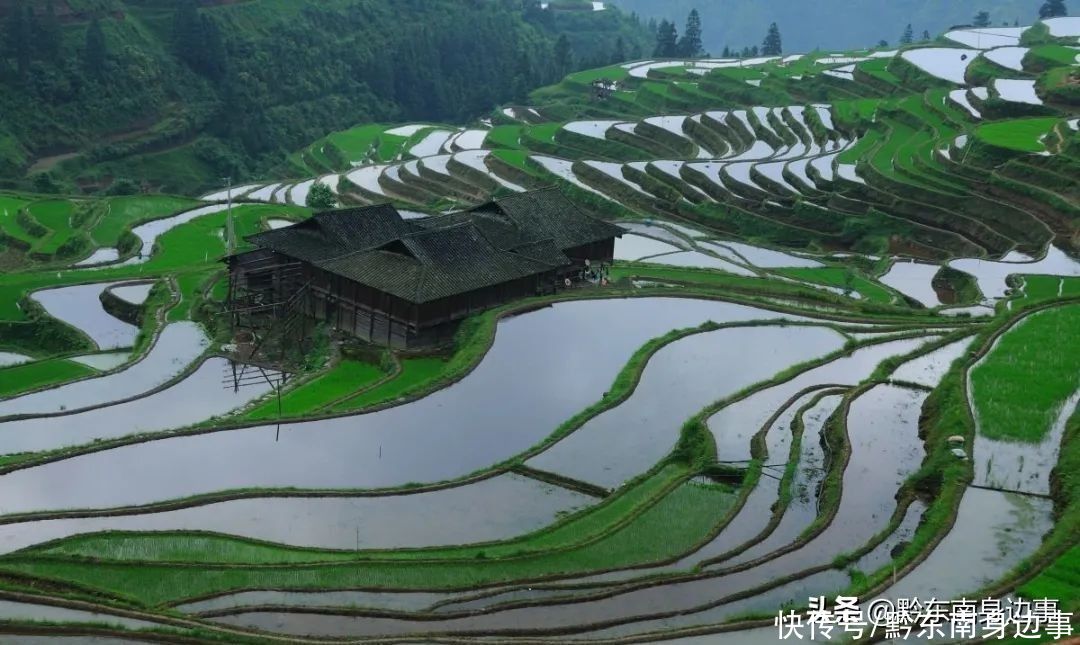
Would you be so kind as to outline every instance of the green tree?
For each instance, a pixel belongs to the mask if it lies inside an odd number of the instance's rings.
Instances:
[[[220,30],[215,22],[208,16],[200,13],[194,0],[182,0],[178,5],[173,15],[172,36],[172,46],[174,54],[190,66],[194,71],[215,81],[219,81],[226,76],[228,54]]]
[[[1045,19],[1066,16],[1068,12],[1064,0],[1046,0],[1039,10],[1039,19]]]
[[[61,192],[59,186],[50,172],[46,171],[37,174],[33,176],[33,184],[35,192],[46,194],[53,194]]]
[[[556,79],[560,79],[568,73],[569,73],[573,66],[573,52],[568,38],[566,34],[562,34],[555,43],[553,56],[554,60],[554,66]]]
[[[991,25],[990,15],[988,11],[980,11],[973,17],[973,26],[977,28],[985,28]]]
[[[90,24],[86,31],[83,55],[83,62],[86,69],[92,74],[99,75],[104,72],[104,66],[108,56],[107,44],[99,21],[96,17]]]
[[[526,20],[532,22],[539,23],[543,21],[544,13],[540,0],[524,0],[522,5],[523,7],[523,13]]]
[[[194,0],[181,0],[177,4],[173,17],[171,43],[174,50],[181,57],[197,38],[197,34],[199,19],[198,8]]]
[[[678,56],[678,41],[677,30],[674,24],[666,20],[662,20],[657,29],[656,40],[656,47],[654,51],[654,56],[664,58],[673,58]]]
[[[887,40],[883,39],[879,40],[879,41],[877,46],[880,48],[884,48],[889,46],[889,44]]]
[[[931,35],[929,31],[928,30],[924,30],[922,34],[922,40],[925,41],[930,41],[931,39]]]
[[[624,40],[620,35],[616,40],[614,51],[611,58],[612,58],[611,63],[618,63],[626,61],[628,59]]]
[[[692,9],[688,16],[686,26],[683,35],[678,44],[679,55],[686,58],[698,58],[703,55],[702,34],[702,24],[700,16],[697,9]]]
[[[764,40],[761,50],[762,56],[780,56],[783,52],[781,35],[777,23],[773,22],[770,26],[767,35]]]
[[[902,35],[900,39],[900,45],[908,45],[912,44],[914,40],[914,35],[912,26],[909,22],[905,28]]]
[[[722,58],[731,58],[732,56],[732,52],[729,46],[725,45],[721,55]]]
[[[4,34],[4,52],[7,57],[15,59],[19,78],[23,79],[27,77],[31,61],[31,50],[28,11],[22,0],[17,0],[10,8],[10,12],[5,23]]]
[[[62,29],[55,11],[55,4],[53,0],[47,0],[44,15],[37,24],[37,32],[36,36],[38,50],[43,58],[48,61],[54,63],[60,59],[62,44]]]
[[[324,210],[334,208],[336,204],[336,197],[328,185],[321,182],[315,182],[312,186],[307,197],[307,206],[314,209]]]

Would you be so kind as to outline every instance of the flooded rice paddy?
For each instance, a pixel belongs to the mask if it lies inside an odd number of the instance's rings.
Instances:
[[[527,465],[598,484],[610,489],[647,470],[673,448],[684,420],[711,402],[725,397],[798,363],[827,355],[843,346],[843,336],[830,329],[807,327],[756,327],[726,329],[692,336],[665,347],[650,360],[635,391],[629,400],[589,421],[569,437],[530,461]],[[728,369],[733,364],[743,365],[739,370]]]
[[[730,303],[678,299],[631,299],[563,303],[501,322],[492,349],[476,369],[458,383],[411,404],[363,415],[321,421],[262,426],[157,440],[76,457],[0,476],[0,505],[6,512],[130,505],[239,488],[281,487],[355,489],[440,481],[459,477],[517,454],[544,439],[563,421],[601,398],[631,355],[646,341],[673,329],[697,326],[709,320],[725,322],[799,318]],[[131,427],[118,426],[108,432],[119,436],[130,434]],[[162,425],[176,426],[167,415],[157,415]],[[62,490],[49,482],[67,481]],[[522,419],[521,409],[533,412]]]
[[[104,350],[128,347],[133,345],[138,332],[137,328],[114,317],[105,311],[100,299],[103,292],[117,283],[99,283],[49,289],[35,292],[30,296],[42,306],[49,315],[81,331],[93,341],[98,348]]]
[[[913,535],[927,506],[917,499],[898,509],[897,492],[927,457],[917,429],[927,393],[972,346],[972,335],[910,360],[889,375],[890,382],[855,391],[883,359],[911,353],[941,337],[890,338],[869,326],[855,337],[872,342],[815,367],[789,368],[839,352],[849,337],[806,318],[732,303],[673,298],[563,302],[499,322],[493,346],[474,371],[457,383],[413,402],[361,415],[167,436],[0,474],[0,515],[59,511],[60,518],[7,522],[0,533],[0,554],[51,541],[101,531],[207,531],[283,545],[341,550],[442,546],[510,539],[538,530],[600,499],[510,472],[440,489],[401,494],[356,494],[364,490],[455,480],[530,450],[573,415],[603,399],[628,359],[651,338],[711,321],[738,326],[688,335],[655,351],[628,397],[527,459],[527,466],[613,491],[652,467],[674,448],[684,421],[703,409],[784,372],[786,379],[732,400],[706,419],[720,461],[739,468],[751,463],[754,435],[762,437],[762,473],[740,507],[691,552],[642,568],[573,576],[547,585],[498,587],[490,593],[375,590],[243,590],[180,605],[184,613],[210,612],[212,622],[296,635],[393,637],[432,633],[466,636],[504,632],[550,638],[555,624],[583,642],[675,629],[704,628],[845,590],[852,582],[847,570],[830,568],[838,556],[854,553],[850,567],[867,574],[887,566]],[[210,343],[198,325],[168,324],[146,356],[125,367],[126,351],[87,356],[111,374],[0,402],[0,453],[39,451],[180,428],[218,418],[269,392],[269,383],[235,391],[223,385],[230,363],[214,356],[199,361]],[[969,487],[954,528],[922,563],[884,594],[953,597],[989,585],[1034,551],[1051,525],[1050,501],[1039,497]],[[1042,446],[1014,445],[977,437],[973,449],[977,484],[1045,495],[1072,400]],[[641,224],[640,235],[625,235],[617,252],[628,258],[703,258],[713,267],[819,267],[817,260],[737,243],[709,242],[711,255],[667,228]],[[51,313],[88,333],[102,349],[122,347],[124,328],[106,318],[98,297],[105,288],[133,304],[144,301],[152,285],[87,285],[33,294]],[[95,613],[3,602],[0,618],[103,622],[133,629],[153,624]],[[843,468],[836,512],[821,506],[821,484],[830,468]],[[750,643],[776,636],[769,628],[702,637],[701,643]],[[202,500],[158,513],[143,505],[255,488],[231,500]],[[851,457],[839,465],[829,437],[836,421],[845,421]],[[397,618],[334,614],[350,607],[402,613]],[[332,496],[274,496],[285,487]],[[641,578],[676,576],[663,584],[641,585]],[[442,618],[409,619],[410,612],[437,612]]]
[[[6,525],[0,532],[0,552],[7,553],[36,544],[72,535],[110,530],[131,531],[201,530],[235,535],[294,546],[324,548],[337,550],[454,545],[516,537],[550,524],[563,514],[594,504],[595,498],[513,474],[506,474],[466,485],[428,492],[375,497],[270,497],[233,500],[172,511],[112,517],[57,519]]]
[[[259,380],[236,391],[222,381],[230,366],[230,360],[211,357],[177,383],[152,394],[124,402],[75,413],[0,422],[0,448],[5,454],[44,451],[133,435],[180,428],[216,417],[238,408],[271,391],[277,378],[271,382]]]
[[[818,535],[799,548],[754,567],[725,573],[721,572],[707,578],[640,589],[597,599],[514,609],[464,618],[449,618],[434,626],[428,621],[413,622],[397,619],[369,618],[360,622],[352,617],[307,615],[285,619],[279,614],[251,613],[228,618],[230,623],[274,625],[274,629],[292,633],[336,634],[345,628],[358,635],[398,634],[432,632],[496,632],[500,630],[536,630],[538,634],[556,624],[562,629],[592,631],[587,626],[600,622],[635,623],[653,614],[691,611],[775,579],[830,562],[839,554],[859,547],[888,525],[896,505],[893,498],[903,480],[917,468],[924,456],[916,427],[925,393],[889,385],[878,385],[852,401],[847,421],[852,453],[843,477],[843,493],[834,520]]]
[[[35,415],[68,412],[130,398],[146,392],[165,383],[176,376],[199,357],[210,344],[205,332],[198,324],[184,321],[170,324],[163,329],[145,357],[120,371],[0,402],[0,418],[16,415]],[[107,358],[127,357],[127,353],[88,356],[83,358],[102,369],[116,361]],[[4,428],[0,422],[0,432]]]

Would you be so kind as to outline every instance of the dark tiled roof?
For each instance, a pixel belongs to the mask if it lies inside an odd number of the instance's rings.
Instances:
[[[426,302],[541,273],[570,264],[564,250],[623,234],[623,229],[584,214],[554,188],[504,198],[466,211],[420,220],[404,220],[390,204],[322,213],[299,224],[247,237],[254,245],[308,262],[323,269],[415,303]]]
[[[548,239],[525,244],[519,246],[512,249],[512,252],[518,255],[555,266],[565,266],[571,264],[570,260],[553,240]]]
[[[473,209],[482,212],[489,212],[496,209],[520,228],[535,233],[534,240],[551,238],[563,250],[621,235],[626,232],[619,227],[588,215],[580,210],[555,187],[512,195]]]
[[[372,249],[417,230],[415,225],[403,219],[393,206],[385,204],[372,206],[320,213],[298,224],[253,235],[245,238],[257,247],[270,249],[292,257],[312,262],[362,250]]]
[[[411,234],[373,251],[362,251],[317,264],[324,269],[412,302],[422,303],[545,272],[559,266],[495,248],[470,221],[455,225]]]

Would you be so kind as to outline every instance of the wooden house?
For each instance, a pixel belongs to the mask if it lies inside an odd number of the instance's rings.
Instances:
[[[228,257],[231,295],[244,294],[239,307],[270,312],[290,304],[309,317],[370,342],[401,348],[431,345],[448,339],[462,318],[516,298],[552,293],[578,277],[588,264],[612,262],[615,240],[624,230],[580,211],[556,189],[544,189],[499,199],[462,212],[420,219],[404,219],[392,205],[381,205],[324,212],[298,224],[246,237],[256,249]]]

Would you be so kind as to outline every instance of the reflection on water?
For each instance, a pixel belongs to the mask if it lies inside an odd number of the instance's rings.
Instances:
[[[879,278],[880,282],[914,299],[929,308],[940,306],[942,303],[931,285],[932,279],[941,268],[936,265],[897,260],[886,274]]]
[[[902,578],[882,596],[888,598],[955,599],[975,592],[1001,578],[1013,567],[1037,549],[1044,534],[1052,528],[1052,503],[1048,499],[969,487],[965,493],[953,528],[927,558],[910,573]]]
[[[632,353],[648,340],[673,329],[699,325],[710,319],[720,322],[778,317],[772,312],[723,302],[650,298],[562,303],[500,322],[494,345],[475,370],[458,383],[410,404],[364,415],[311,422],[265,426],[166,439],[90,454],[0,476],[0,506],[11,511],[99,507],[137,504],[242,487],[369,488],[438,481],[458,477],[499,462],[539,442],[566,419],[601,398]]]
[[[0,402],[0,416],[23,414],[42,414],[70,411],[136,396],[167,382],[204,352],[210,341],[199,324],[185,321],[167,325],[145,357],[125,370],[101,377],[85,380]],[[78,360],[104,365],[100,362],[111,355],[86,356]],[[0,432],[5,427],[0,423]]]
[[[102,292],[117,283],[99,283],[64,287],[38,291],[31,294],[31,298],[40,303],[49,315],[74,327],[85,333],[101,349],[112,349],[132,346],[138,332],[137,328],[112,316],[105,311],[100,299]]]
[[[650,359],[635,390],[629,400],[589,421],[570,436],[527,463],[531,466],[614,488],[651,467],[674,447],[684,421],[710,403],[770,377],[792,365],[829,354],[843,346],[844,336],[828,328],[806,327],[753,327],[725,329],[691,336],[664,347]]]
[[[231,384],[223,384],[223,377],[232,366],[229,360],[215,357],[208,360],[179,382],[151,395],[115,405],[97,408],[69,415],[31,418],[0,423],[0,455],[52,450],[57,448],[87,444],[93,441],[179,428],[216,417],[238,408],[271,391],[278,378],[277,373],[267,373],[272,382],[260,378],[235,391]]]
[[[951,268],[973,275],[976,279],[979,287],[986,299],[997,299],[1005,297],[1007,289],[1006,279],[1009,275],[1034,274],[1065,276],[1080,276],[1080,263],[1067,255],[1062,251],[1052,245],[1047,248],[1045,258],[1034,262],[1023,262],[1026,256],[1006,256],[1006,260],[1012,259],[1014,261],[994,261],[978,259],[960,259],[949,262]]]
[[[516,475],[508,474],[460,487],[423,493],[380,497],[282,498],[261,498],[234,500],[174,511],[119,517],[81,518],[38,521],[4,526],[0,532],[0,552],[4,553],[75,534],[110,530],[135,531],[193,530],[217,532],[298,546],[336,549],[414,547],[452,545],[503,539],[518,536],[555,522],[559,515],[595,503],[597,499]]]

